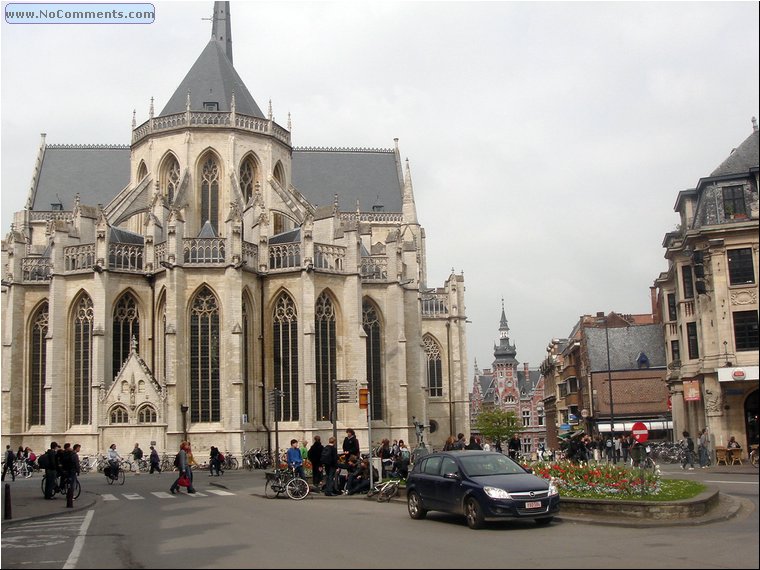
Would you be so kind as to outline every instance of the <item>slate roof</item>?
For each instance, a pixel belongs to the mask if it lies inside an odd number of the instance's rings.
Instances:
[[[230,112],[231,96],[235,92],[236,113],[265,118],[252,96],[225,53],[225,44],[212,38],[200,55],[165,106],[159,116],[186,112],[187,97],[188,89],[190,93],[190,107],[192,111],[204,111],[204,102],[214,102],[218,104],[218,112]]]
[[[610,370],[635,370],[639,367],[637,362],[642,351],[649,360],[650,368],[661,368],[666,366],[665,347],[661,324],[653,324],[651,325],[635,325],[627,327],[612,327],[608,328],[610,351]],[[584,327],[584,333],[589,359],[590,371],[595,372],[607,370],[607,359],[605,329],[601,327]]]
[[[48,145],[45,150],[36,188],[33,194],[32,210],[47,211],[54,209],[50,204],[61,203],[63,211],[72,211],[75,197],[79,192],[81,204],[89,205],[106,204],[129,183],[130,173],[130,150],[128,146],[86,145]]]
[[[381,203],[383,212],[402,212],[402,183],[399,179],[398,167],[394,151],[385,149],[326,149],[294,148],[292,158],[292,169],[293,185],[315,206],[333,205],[334,195],[338,194],[338,210],[343,211],[355,211],[357,198],[361,212],[373,212],[373,206]]]
[[[759,156],[760,150],[758,143],[758,131],[753,131],[753,133],[744,141],[711,173],[711,177],[747,174],[753,167],[757,169],[760,162]]]

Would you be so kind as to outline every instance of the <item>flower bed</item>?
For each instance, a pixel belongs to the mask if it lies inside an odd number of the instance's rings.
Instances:
[[[529,465],[535,475],[548,479],[553,479],[558,487],[561,495],[572,497],[613,497],[625,499],[631,499],[657,495],[662,489],[659,468],[652,471],[609,464],[576,464],[566,461],[559,462],[538,462]]]

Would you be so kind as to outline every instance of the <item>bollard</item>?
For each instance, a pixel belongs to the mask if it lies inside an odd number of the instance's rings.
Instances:
[[[11,494],[10,490],[10,486],[7,482],[4,487],[4,519],[8,520],[12,519]]]
[[[74,486],[73,482],[70,482],[68,486],[66,497],[66,507],[69,508],[73,508],[73,500]]]

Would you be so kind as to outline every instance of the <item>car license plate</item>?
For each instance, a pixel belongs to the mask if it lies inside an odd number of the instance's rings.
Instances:
[[[534,502],[526,502],[525,507],[527,509],[531,509],[540,508],[542,507],[542,503],[540,501],[536,501]]]

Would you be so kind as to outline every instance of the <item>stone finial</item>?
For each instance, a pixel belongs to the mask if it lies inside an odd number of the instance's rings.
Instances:
[[[134,130],[136,127],[136,111],[137,110],[133,109],[132,124],[132,129]]]
[[[287,127],[288,131],[292,131],[292,127],[291,114],[289,111],[288,114]]]
[[[151,120],[154,116],[154,99],[152,96],[150,100],[149,117]]]
[[[758,130],[758,125],[757,118],[753,116],[751,120],[752,121],[753,131],[753,132],[757,132]]]
[[[231,108],[231,112],[233,112],[234,113],[236,109],[236,104],[235,93],[233,90],[231,97],[231,102],[230,106]]]
[[[270,97],[268,104],[268,118],[270,121],[273,120],[273,119],[272,101]]]
[[[188,89],[186,99],[186,111],[190,111],[191,105],[191,99],[190,95],[191,93],[190,89]]]

